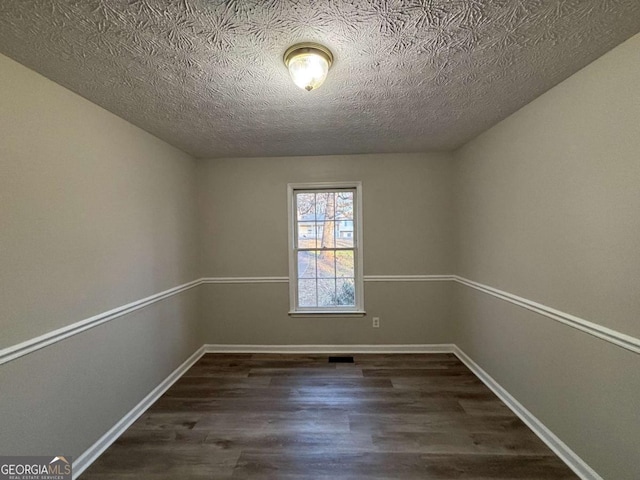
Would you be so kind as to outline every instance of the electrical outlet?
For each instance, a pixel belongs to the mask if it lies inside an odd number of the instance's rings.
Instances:
[[[378,317],[373,317],[373,322],[372,324],[373,328],[379,328],[380,324],[380,318]]]

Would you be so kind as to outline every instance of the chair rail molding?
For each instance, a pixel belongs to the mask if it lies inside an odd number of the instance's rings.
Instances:
[[[201,283],[201,280],[195,280],[144,298],[121,306],[54,330],[6,348],[0,349],[0,365],[6,363],[80,333],[143,308],[157,302],[195,287]]]
[[[285,276],[257,276],[253,277],[203,277],[96,315],[43,334],[15,345],[0,349],[0,365],[11,361],[110,321],[200,285],[233,284],[237,285],[250,284],[288,284],[289,278]],[[526,309],[554,320],[634,353],[640,354],[640,339],[539,303],[457,275],[436,274],[434,275],[364,275],[364,282],[455,282]]]
[[[584,332],[640,355],[640,339],[592,322],[570,314],[522,297],[458,276],[454,276],[455,281],[461,284],[544,316],[566,325]]]

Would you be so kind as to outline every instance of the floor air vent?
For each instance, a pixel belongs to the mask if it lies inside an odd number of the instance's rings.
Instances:
[[[330,356],[328,359],[329,363],[354,363],[354,361],[353,356]]]

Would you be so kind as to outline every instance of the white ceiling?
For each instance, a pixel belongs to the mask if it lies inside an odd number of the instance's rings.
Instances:
[[[640,30],[640,0],[333,0],[317,1],[251,0],[0,0],[0,51],[196,157],[274,156],[446,150],[455,148],[502,119]],[[314,40],[331,48],[336,60],[323,87],[309,93],[294,87],[282,62],[282,54],[292,43]]]

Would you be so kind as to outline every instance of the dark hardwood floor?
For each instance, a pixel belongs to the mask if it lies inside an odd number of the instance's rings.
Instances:
[[[487,387],[452,354],[354,355],[355,363],[328,363],[328,355],[208,354],[188,371],[81,476],[81,480],[142,479],[319,479],[323,480],[380,479],[573,479],[577,478]]]

